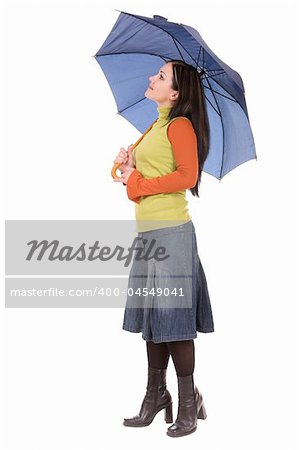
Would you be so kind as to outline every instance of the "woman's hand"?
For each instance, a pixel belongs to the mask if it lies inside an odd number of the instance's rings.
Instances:
[[[132,172],[135,171],[135,168],[130,168],[122,172],[120,179],[113,179],[113,181],[118,182],[122,182],[123,184],[127,184],[129,178]]]
[[[113,162],[116,163],[121,163],[121,164],[118,169],[122,172],[123,172],[129,169],[134,168],[133,156],[132,153],[133,149],[133,145],[130,145],[127,151],[122,147],[116,158]]]

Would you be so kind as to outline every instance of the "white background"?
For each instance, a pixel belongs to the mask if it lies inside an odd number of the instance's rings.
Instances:
[[[4,243],[4,219],[134,219],[134,203],[128,200],[123,185],[112,181],[110,171],[119,148],[134,142],[141,134],[118,115],[113,97],[99,64],[91,57],[99,49],[118,17],[116,9],[147,16],[157,14],[196,27],[212,51],[242,76],[258,158],[240,166],[219,181],[204,172],[198,200],[187,193],[191,213],[196,229],[199,254],[207,277],[215,322],[215,333],[199,333],[196,342],[195,382],[203,394],[208,416],[206,421],[199,420],[196,433],[178,440],[168,437],[162,412],[148,428],[132,429],[123,427],[122,419],[138,413],[145,392],[147,363],[145,345],[140,335],[122,331],[123,309],[5,309],[4,296],[1,305],[1,369],[2,449],[21,450],[124,448],[139,449],[192,447],[208,450],[297,449],[298,361],[298,288],[298,44],[298,11],[295,1],[149,1],[46,1],[2,2],[1,17],[1,130],[3,219],[1,223]],[[174,400],[174,416],[177,408],[177,388],[174,366],[169,362],[168,385]]]

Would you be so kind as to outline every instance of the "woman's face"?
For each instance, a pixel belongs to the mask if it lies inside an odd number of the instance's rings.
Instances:
[[[172,90],[172,78],[173,76],[172,63],[167,63],[162,66],[157,74],[150,77],[149,78],[150,83],[144,95],[148,98],[156,102],[158,106],[173,106],[178,96],[178,91]]]

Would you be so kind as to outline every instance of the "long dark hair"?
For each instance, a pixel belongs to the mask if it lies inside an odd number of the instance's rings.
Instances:
[[[192,124],[197,137],[198,165],[198,177],[195,186],[189,189],[193,195],[199,197],[198,190],[201,180],[201,175],[204,162],[208,156],[210,139],[210,132],[203,87],[201,79],[197,70],[193,67],[180,60],[171,60],[167,62],[172,63],[173,74],[172,89],[179,91],[179,95],[169,114],[169,119],[180,116],[184,116],[188,118]]]

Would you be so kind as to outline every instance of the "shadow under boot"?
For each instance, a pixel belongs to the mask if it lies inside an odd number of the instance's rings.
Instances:
[[[165,409],[164,416],[166,423],[173,423],[172,408],[172,399],[170,394],[166,387],[166,373],[167,369],[159,369],[148,367],[148,379],[146,393],[142,403],[140,411],[138,415],[124,420],[123,425],[133,427],[137,427],[148,426],[153,420],[156,414],[163,409]]]
[[[181,377],[178,376],[178,391],[179,397],[178,414],[175,423],[168,428],[167,435],[173,437],[178,437],[190,434],[197,430],[197,418],[204,419],[207,417],[202,395],[194,384],[193,375]]]

